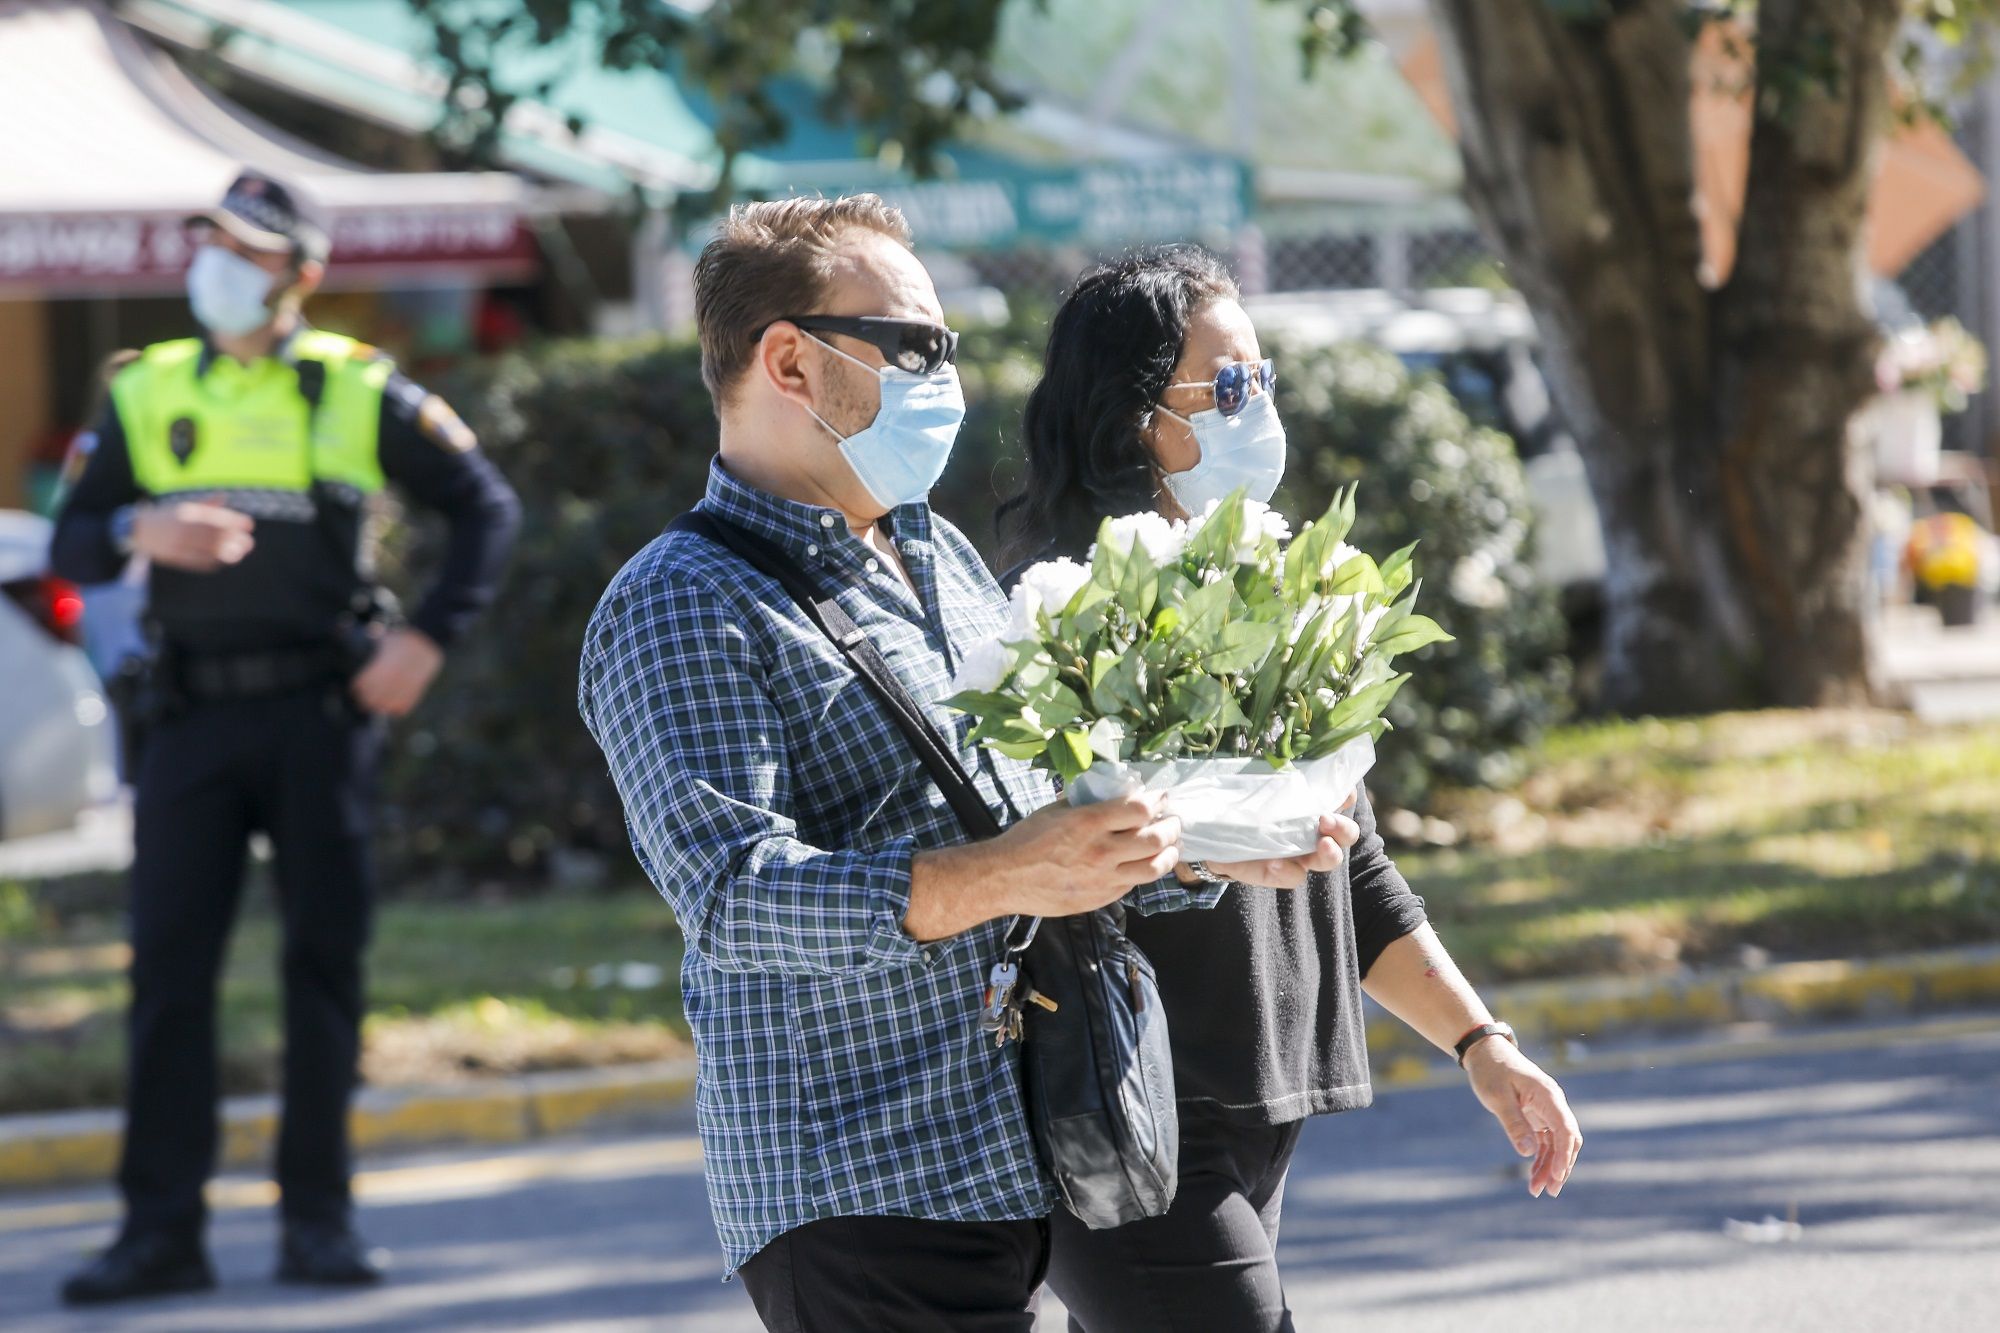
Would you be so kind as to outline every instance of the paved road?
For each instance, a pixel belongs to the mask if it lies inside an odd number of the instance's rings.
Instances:
[[[1495,1131],[1458,1086],[1386,1092],[1372,1111],[1317,1122],[1307,1133],[1289,1197],[1282,1252],[1301,1329],[1499,1333],[1827,1330],[1990,1330],[2000,1326],[2000,1020],[1903,1032],[1814,1034],[1819,1048],[1740,1050],[1721,1060],[1666,1049],[1614,1058],[1565,1078],[1590,1136],[1579,1175],[1559,1202],[1528,1200]],[[756,1327],[740,1288],[722,1284],[693,1142],[683,1133],[568,1144],[498,1156],[465,1154],[379,1163],[364,1180],[370,1235],[398,1251],[400,1280],[374,1293],[303,1298],[268,1283],[268,1187],[243,1179],[223,1183],[214,1238],[226,1291],[94,1320],[65,1316],[51,1303],[51,1277],[108,1234],[105,1190],[0,1199],[0,1326],[15,1333],[473,1329],[751,1333]],[[1756,1244],[1725,1236],[1725,1221],[1785,1217],[1794,1206],[1804,1234],[1796,1243]]]

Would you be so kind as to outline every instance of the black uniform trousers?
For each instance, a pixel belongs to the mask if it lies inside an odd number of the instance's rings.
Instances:
[[[206,1219],[202,1188],[214,1169],[218,1143],[217,996],[219,973],[241,893],[248,838],[261,829],[272,842],[283,935],[284,1046],[282,1122],[275,1167],[286,1221],[344,1224],[350,1209],[347,1110],[357,1071],[362,1000],[361,958],[368,935],[372,888],[368,842],[382,723],[359,715],[337,682],[269,698],[199,704],[157,725],[149,736],[138,771],[130,913],[132,949],[127,1125],[119,1177],[130,1229],[198,1230]]]
[[[1265,1126],[1237,1122],[1183,1103],[1178,1187],[1174,1202],[1166,1215],[1094,1232],[1061,1208],[1051,1219],[1053,1247],[1048,1283],[1071,1311],[1069,1333],[1292,1333],[1295,1325],[1282,1290],[1275,1254],[1285,1180],[1304,1122]]]

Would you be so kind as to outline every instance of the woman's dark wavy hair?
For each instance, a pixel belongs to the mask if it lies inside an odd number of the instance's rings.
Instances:
[[[1023,422],[1026,474],[1022,492],[1002,505],[998,517],[1008,563],[1058,554],[1080,556],[1092,542],[1103,517],[1155,509],[1161,474],[1143,434],[1181,356],[1190,315],[1209,300],[1238,298],[1238,287],[1218,259],[1196,246],[1176,245],[1136,251],[1088,269],[1077,281],[1052,320],[1043,376],[1026,401]]]

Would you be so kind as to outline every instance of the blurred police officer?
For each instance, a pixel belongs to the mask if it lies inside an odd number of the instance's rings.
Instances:
[[[188,220],[197,244],[186,287],[204,336],[153,344],[117,372],[92,451],[57,521],[52,563],[68,579],[99,583],[136,555],[150,562],[149,615],[158,648],[136,704],[147,731],[136,772],[128,1118],[119,1178],[127,1215],[118,1240],[63,1286],[64,1300],[81,1305],[214,1285],[203,1244],[204,1192],[217,1149],[216,989],[252,832],[264,831],[273,847],[284,940],[284,1108],[275,1169],[282,1196],[281,1280],[337,1285],[377,1281],[382,1265],[352,1230],[346,1117],[359,1054],[363,953],[371,909],[370,802],[386,718],[408,713],[424,695],[453,639],[491,598],[517,524],[517,500],[456,415],[367,345],[305,325],[299,306],[321,281],[328,241],[279,182],[245,173],[215,210]],[[438,579],[407,623],[399,623],[371,576],[364,531],[368,499],[388,481],[447,519],[450,537]]]

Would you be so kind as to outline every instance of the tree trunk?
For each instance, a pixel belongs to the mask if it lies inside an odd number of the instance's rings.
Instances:
[[[1861,234],[1887,95],[1884,57],[1896,23],[1896,0],[1764,0],[1759,9],[1760,81],[1735,272],[1718,292],[1702,286],[1689,109],[1691,41],[1680,0],[1613,0],[1603,20],[1567,21],[1545,0],[1430,0],[1459,122],[1468,200],[1528,301],[1543,336],[1553,390],[1580,442],[1603,524],[1607,555],[1605,704],[1623,712],[1684,712],[1760,703],[1812,705],[1864,699],[1865,476],[1849,443],[1848,420],[1869,392],[1874,335],[1860,297]],[[1832,55],[1831,77],[1799,79],[1807,53]]]

